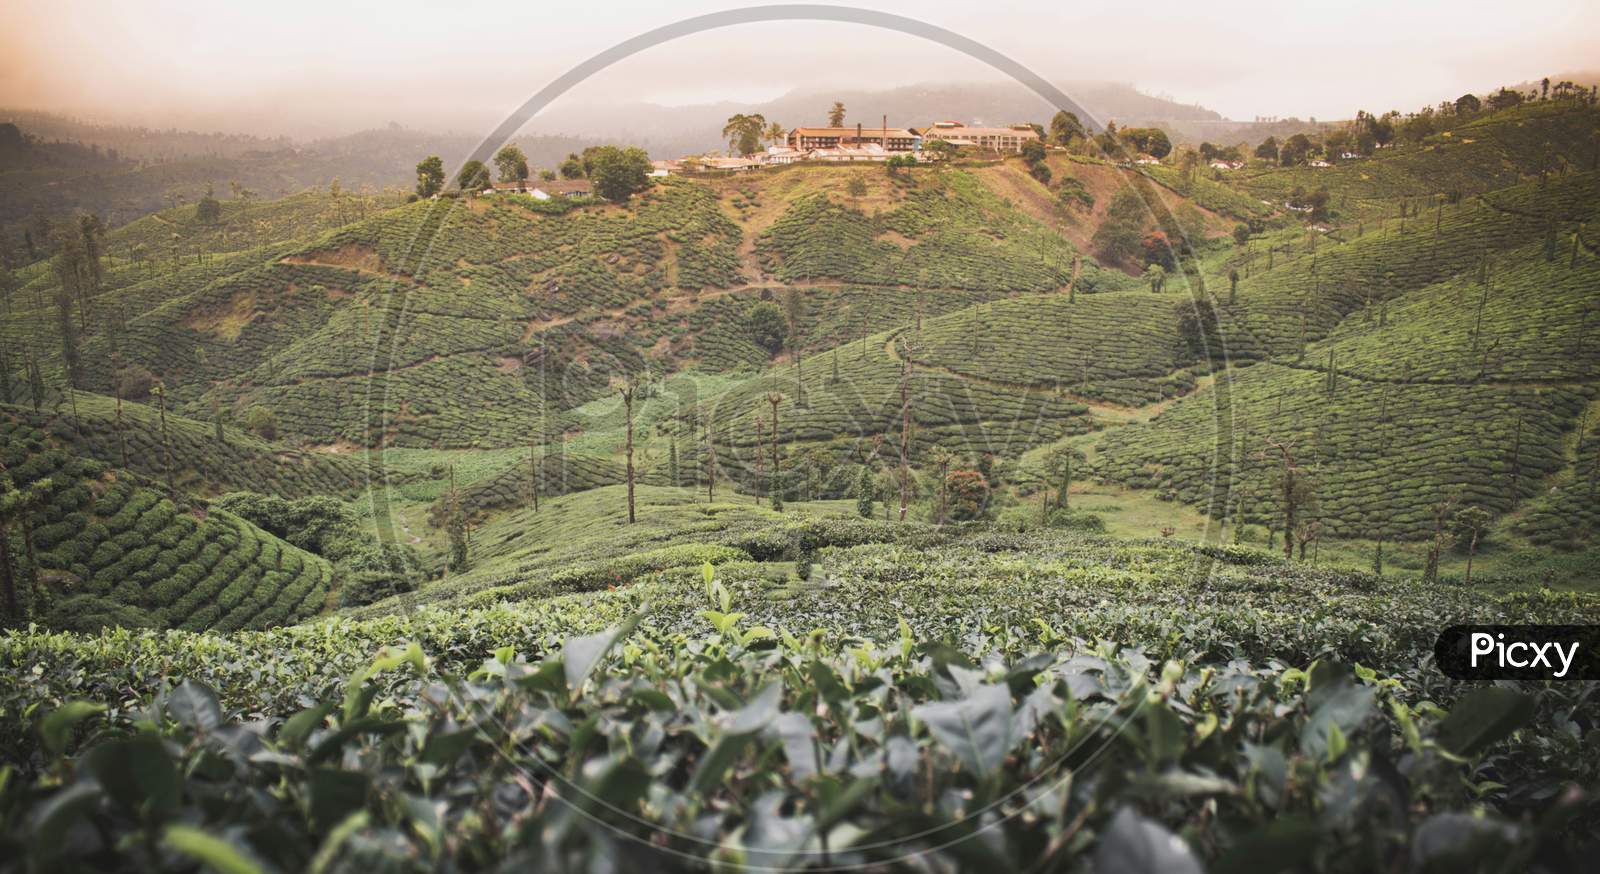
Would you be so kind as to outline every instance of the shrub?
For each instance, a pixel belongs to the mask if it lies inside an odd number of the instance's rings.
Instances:
[[[257,405],[250,408],[245,417],[245,427],[252,432],[265,439],[270,440],[276,439],[278,427],[275,412],[269,407]]]

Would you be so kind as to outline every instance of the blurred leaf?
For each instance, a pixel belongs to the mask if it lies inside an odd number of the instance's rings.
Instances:
[[[1513,689],[1499,686],[1491,686],[1474,690],[1460,699],[1437,728],[1437,741],[1442,748],[1459,756],[1474,756],[1506,737],[1526,723],[1534,715],[1535,703],[1533,697]]]
[[[1202,867],[1185,842],[1159,824],[1144,818],[1128,808],[1122,808],[1114,816],[1109,826],[1101,836],[1094,857],[1096,874],[1202,874]]]
[[[166,704],[168,714],[179,723],[202,733],[214,732],[222,723],[223,714],[215,692],[207,685],[186,678],[168,694]]]
[[[334,768],[313,768],[308,775],[309,805],[309,815],[320,831],[327,831],[365,805],[369,781],[365,774]]]
[[[90,716],[101,713],[106,709],[103,705],[87,701],[73,700],[66,702],[45,716],[41,721],[39,730],[43,743],[50,752],[58,755],[65,751],[72,727]]]
[[[698,797],[706,795],[722,782],[723,776],[738,758],[745,746],[752,736],[748,734],[723,734],[700,759],[688,785],[688,791]]]
[[[988,684],[979,686],[967,697],[955,702],[939,702],[920,705],[913,709],[913,715],[926,724],[934,737],[958,758],[967,769],[979,776],[986,776],[999,769],[1017,739],[1014,734],[1010,693],[1005,685]]]
[[[31,811],[32,845],[39,853],[53,854],[63,849],[63,840],[68,828],[103,796],[102,788],[94,781],[81,781],[65,787],[53,793]]]
[[[819,767],[816,747],[817,742],[815,729],[810,720],[800,713],[789,712],[780,714],[768,729],[780,739],[792,773],[797,781],[803,781],[817,774]]]
[[[331,700],[322,702],[310,708],[303,710],[286,720],[277,735],[278,742],[292,749],[299,748],[314,729],[321,725],[328,715],[338,706]]]
[[[1298,818],[1279,818],[1243,835],[1218,860],[1212,868],[1212,874],[1274,874],[1290,869],[1298,869],[1311,860],[1321,834],[1311,822]]]
[[[137,813],[147,809],[163,816],[178,809],[182,789],[177,768],[160,739],[149,734],[104,742],[91,749],[85,757],[87,767],[109,795],[129,810]]]
[[[744,706],[724,716],[721,721],[722,730],[730,734],[750,734],[762,730],[778,716],[782,698],[782,682],[773,682],[764,687]]]
[[[262,874],[263,869],[244,852],[229,842],[188,825],[174,824],[165,829],[162,842],[173,849],[192,858],[220,874]]]
[[[576,638],[569,638],[563,646],[562,658],[567,686],[573,696],[577,696],[583,684],[598,666],[615,643],[629,635],[644,617],[644,611],[640,610],[616,628],[597,634]]]

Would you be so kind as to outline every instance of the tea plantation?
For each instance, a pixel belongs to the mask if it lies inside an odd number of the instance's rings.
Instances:
[[[1468,113],[1360,159],[1219,171],[1182,160],[1119,165],[1095,144],[1001,158],[960,154],[904,167],[804,165],[659,178],[626,201],[447,192],[408,201],[332,190],[170,209],[51,250],[0,275],[0,871],[832,870],[1153,872],[1582,871],[1600,848],[1600,705],[1595,682],[1455,682],[1434,664],[1434,639],[1454,623],[1600,625],[1600,264],[1594,106],[1572,96]],[[1160,200],[1192,236],[1114,196],[1112,183]]]
[[[4,723],[10,759],[42,776],[5,784],[9,850],[104,869],[210,864],[239,870],[411,863],[478,867],[509,859],[561,868],[599,857],[644,866],[906,864],[910,853],[956,867],[1037,865],[1114,871],[1132,858],[1169,870],[1358,869],[1414,862],[1480,869],[1573,863],[1596,824],[1592,799],[1560,789],[1596,780],[1579,736],[1597,715],[1576,686],[1451,688],[1418,662],[1438,612],[1486,620],[1594,621],[1600,608],[1591,596],[1490,596],[1293,568],[1248,552],[1205,554],[1177,544],[947,534],[883,524],[880,537],[917,542],[825,548],[813,583],[780,588],[758,565],[734,563],[650,574],[617,589],[471,610],[437,610],[228,636],[116,631],[95,638],[27,631],[0,638],[0,664],[29,678],[7,690],[5,714],[43,713]],[[1555,718],[1576,726],[1577,734],[1530,730]]]
[[[210,511],[180,494],[175,500],[153,484],[99,462],[83,459],[51,446],[51,440],[22,420],[0,422],[6,438],[3,459],[8,488],[43,494],[40,503],[29,515],[18,560],[7,557],[8,584],[13,572],[31,583],[19,596],[26,602],[25,612],[51,627],[90,630],[106,626],[233,630],[279,626],[323,612],[333,575],[329,564],[224,511]]]

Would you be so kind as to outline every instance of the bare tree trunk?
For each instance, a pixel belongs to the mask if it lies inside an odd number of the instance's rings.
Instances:
[[[772,418],[771,457],[772,466],[771,475],[771,495],[774,500],[781,500],[780,493],[781,486],[780,477],[779,444],[779,413],[778,409],[782,399],[781,394],[774,392],[768,394],[768,400],[772,408]]]
[[[1294,464],[1291,449],[1288,445],[1268,439],[1268,445],[1279,451],[1282,461],[1283,490],[1282,494],[1284,519],[1283,527],[1284,537],[1284,552],[1286,560],[1294,560],[1295,504],[1295,480],[1297,469]]]
[[[16,576],[14,571],[9,542],[9,524],[0,525],[0,582],[3,586],[8,619],[14,622],[21,620],[16,591]]]
[[[710,504],[714,499],[714,486],[716,475],[716,456],[712,429],[709,417],[706,423],[705,440],[707,455],[707,500]]]
[[[755,446],[755,500],[758,507],[760,505],[765,487],[765,470],[763,444],[765,437],[765,421],[758,409],[755,419],[755,431],[756,435]]]
[[[165,391],[164,386],[158,386],[158,408],[160,412],[160,420],[164,470],[166,483],[169,493],[175,493],[172,464],[170,443],[166,420]]]
[[[900,475],[900,490],[899,521],[904,522],[907,516],[909,497],[909,467],[908,462],[910,411],[908,387],[910,371],[910,357],[909,352],[902,366],[902,376],[900,389],[902,408],[901,438],[899,449]]]
[[[115,421],[121,459],[123,468],[127,469],[129,464],[122,413],[122,397],[121,374],[119,368],[114,380],[116,405],[115,411],[116,415]]]
[[[539,511],[540,472],[536,452],[535,445],[530,443],[529,454],[530,476],[530,487],[532,502],[532,507],[535,513]]]
[[[626,425],[626,472],[628,519],[629,524],[633,524],[636,520],[635,511],[635,478],[633,432],[633,408],[634,388],[631,383],[624,388],[622,394],[625,405]]]
[[[38,593],[39,567],[34,540],[32,523],[28,515],[30,508],[23,506],[22,511],[21,521],[26,558],[29,564],[28,587],[29,601],[31,605],[37,605],[39,601]]]

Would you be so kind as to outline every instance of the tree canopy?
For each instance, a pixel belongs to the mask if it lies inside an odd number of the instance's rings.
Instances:
[[[767,131],[767,123],[763,115],[738,113],[728,119],[721,133],[728,140],[730,150],[744,157],[761,150],[761,142]]]
[[[589,176],[593,183],[596,194],[614,202],[624,202],[634,194],[648,186],[652,166],[648,154],[642,149],[635,147],[620,148],[615,146],[602,146],[595,148],[590,156]]]
[[[445,175],[442,159],[437,155],[427,157],[416,165],[416,175],[417,179],[416,190],[417,195],[422,198],[430,198],[439,192],[443,186]]]
[[[480,191],[489,187],[492,183],[488,169],[480,160],[470,160],[463,165],[456,177],[456,182],[461,191]]]
[[[1079,118],[1075,113],[1062,110],[1057,112],[1051,119],[1049,131],[1049,137],[1052,143],[1062,146],[1067,146],[1077,140],[1084,138],[1086,131]]]
[[[515,144],[507,144],[498,151],[493,160],[502,182],[517,182],[528,179],[530,174],[529,168],[525,154]]]

